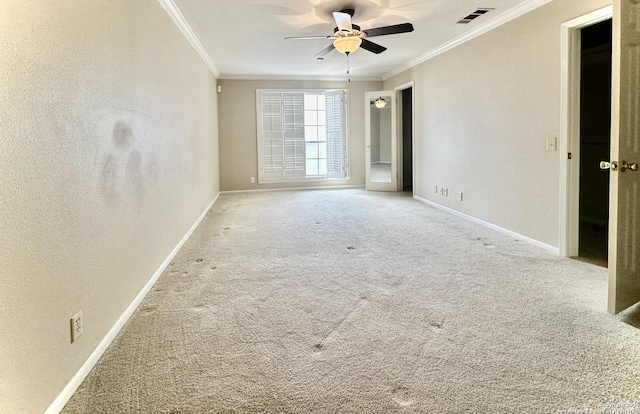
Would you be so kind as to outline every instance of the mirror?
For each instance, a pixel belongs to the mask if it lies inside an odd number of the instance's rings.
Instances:
[[[371,174],[370,181],[378,183],[391,183],[392,179],[391,167],[392,147],[392,139],[391,96],[382,96],[370,102],[370,131],[371,147],[370,168]]]

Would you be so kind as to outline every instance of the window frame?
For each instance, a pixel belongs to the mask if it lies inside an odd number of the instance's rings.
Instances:
[[[351,177],[350,164],[349,116],[349,90],[341,88],[321,89],[256,89],[256,105],[257,135],[256,133],[258,166],[257,183],[262,184],[317,182],[328,181],[341,182],[350,181]],[[337,91],[343,91],[344,103],[342,106],[343,130],[344,136],[342,140],[343,148],[343,153],[342,155],[345,172],[343,178],[330,177],[330,172],[328,171],[326,176],[306,176],[306,164],[301,177],[268,179],[264,177],[265,173],[264,166],[264,140],[262,135],[263,125],[262,100],[261,98],[263,93],[281,94],[302,94],[304,102],[304,94],[316,94],[320,93],[325,94]],[[303,132],[303,147],[304,161],[305,165],[307,161],[306,154],[306,143],[311,141],[306,141]],[[285,165],[285,153],[282,154],[283,165]],[[284,140],[284,130],[283,133],[283,148],[285,147]],[[302,109],[304,121],[304,104]],[[287,172],[283,171],[282,176]],[[328,139],[323,142],[328,143]]]

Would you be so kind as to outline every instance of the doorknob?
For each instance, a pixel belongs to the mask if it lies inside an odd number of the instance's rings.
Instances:
[[[626,170],[637,171],[638,169],[638,165],[637,163],[633,163],[629,164],[625,161],[622,161],[620,169],[621,172],[624,172]]]
[[[613,171],[617,171],[618,167],[618,165],[617,161],[609,162],[605,161],[601,161],[600,164],[600,169],[607,170],[605,169],[610,169]]]

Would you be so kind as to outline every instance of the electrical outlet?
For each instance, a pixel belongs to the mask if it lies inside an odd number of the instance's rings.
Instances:
[[[444,196],[448,196],[448,188],[444,188],[444,192],[443,194]]]
[[[435,193],[437,194],[439,191],[439,189],[437,185],[435,187]]]
[[[70,319],[71,339],[71,343],[75,342],[83,333],[82,318],[82,311],[80,311]]]
[[[255,185],[256,179],[255,177],[251,177],[250,181],[253,185],[254,183]]]
[[[463,192],[458,192],[458,196],[457,197],[458,201],[463,201]]]

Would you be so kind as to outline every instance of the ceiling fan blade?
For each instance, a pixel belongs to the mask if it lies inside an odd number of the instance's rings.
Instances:
[[[375,43],[367,40],[368,39],[362,39],[362,43],[361,43],[360,47],[373,53],[378,54],[383,52],[388,49],[387,48],[378,44]]]
[[[316,55],[315,56],[316,59],[321,60],[322,60],[324,56],[325,56],[336,48],[333,46],[335,45],[331,44],[328,46]]]
[[[333,12],[333,16],[336,22],[338,29],[341,30],[351,31],[352,30],[352,26],[351,15],[347,13],[343,12]]]
[[[366,35],[368,37],[380,36],[387,35],[403,33],[412,32],[414,29],[412,23],[402,23],[404,24],[391,25],[377,28],[369,29],[363,31]]]
[[[295,37],[286,37],[283,39],[327,39],[333,37],[331,36],[299,36]]]

